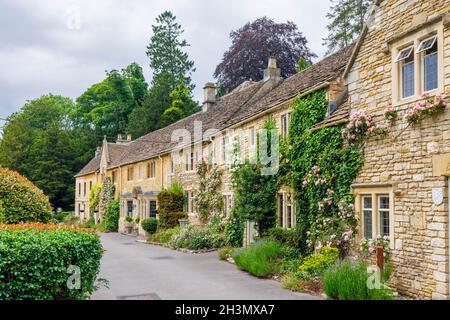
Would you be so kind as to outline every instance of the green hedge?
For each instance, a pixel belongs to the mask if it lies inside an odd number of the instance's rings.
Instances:
[[[22,222],[48,222],[52,218],[51,213],[51,208],[48,197],[44,195],[44,193],[27,179],[14,171],[6,169],[0,167],[0,223],[6,223],[10,224]]]
[[[155,234],[157,230],[158,226],[158,220],[154,218],[146,218],[148,219],[144,219],[141,223],[142,228],[149,234]]]
[[[0,300],[20,300],[25,299],[48,300],[76,300],[87,299],[95,289],[94,284],[99,271],[102,248],[98,234],[76,229],[71,229],[53,226],[49,231],[47,225],[42,225],[23,230],[0,229]],[[79,266],[81,273],[81,290],[68,289],[67,282],[73,273],[67,273],[70,265]]]
[[[177,220],[184,219],[188,219],[188,214],[184,212],[178,212],[168,213],[164,212],[159,214],[161,228],[173,228],[179,225],[179,221]]]

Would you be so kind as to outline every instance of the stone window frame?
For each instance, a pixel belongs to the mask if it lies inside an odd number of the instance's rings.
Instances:
[[[145,166],[145,176],[147,180],[155,180],[157,175],[157,164],[156,160],[152,160],[148,162],[147,162]]]
[[[127,169],[127,181],[130,182],[134,180],[134,167],[132,166],[128,166]]]
[[[424,52],[417,53],[418,47],[422,41],[435,35],[437,36],[438,56],[438,88],[427,93],[434,95],[444,92],[444,35],[444,24],[442,20],[440,21],[425,27],[420,28],[415,32],[405,36],[390,44],[392,57],[391,61],[392,93],[392,104],[394,107],[415,102],[422,99],[422,94],[425,93],[423,79],[423,58]],[[400,51],[408,47],[409,46],[413,46],[414,64],[414,95],[405,99],[401,97],[401,63],[396,61],[396,59]]]
[[[287,229],[292,229],[296,227],[296,209],[294,197],[293,192],[285,190],[284,190],[277,192],[277,225],[282,228]],[[287,225],[287,208],[291,206],[291,223],[289,228]],[[280,197],[282,197],[283,205],[283,212],[280,212]],[[290,197],[291,198],[290,202],[287,201],[288,197]],[[280,225],[279,221],[282,221],[282,224]]]
[[[234,200],[233,193],[231,192],[224,192],[222,193],[224,205],[224,211],[225,217],[227,217],[231,214],[232,208],[234,204]],[[229,203],[229,207],[228,205]]]
[[[284,140],[285,139],[289,136],[289,131],[290,123],[292,119],[292,111],[289,109],[280,113],[279,117],[280,125],[280,130],[281,136]],[[284,117],[286,120],[286,124],[284,124],[283,119]]]
[[[356,184],[352,186],[352,191],[355,197],[355,211],[358,216],[359,225],[358,226],[358,239],[361,240],[364,234],[363,225],[364,224],[362,212],[363,208],[362,199],[368,196],[372,197],[372,238],[376,238],[378,234],[382,235],[380,222],[379,201],[380,196],[389,196],[389,230],[390,248],[395,249],[395,232],[394,228],[395,210],[395,198],[393,184]]]

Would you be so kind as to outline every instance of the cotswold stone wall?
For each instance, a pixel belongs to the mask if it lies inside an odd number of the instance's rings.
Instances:
[[[386,0],[380,2],[371,22],[368,32],[348,77],[349,94],[352,112],[363,110],[372,115],[378,123],[388,124],[388,136],[370,139],[365,149],[365,164],[356,182],[375,186],[380,183],[391,184],[394,191],[394,247],[393,251],[394,273],[394,284],[400,292],[419,298],[428,299],[444,299],[449,297],[448,286],[448,233],[447,168],[450,151],[450,110],[439,116],[424,119],[419,124],[408,126],[403,119],[405,111],[416,103],[417,99],[410,100],[405,103],[394,100],[396,85],[393,81],[396,65],[391,62],[396,41],[402,42],[402,36],[409,37],[415,33],[431,30],[433,25],[441,25],[441,40],[437,39],[442,52],[440,69],[442,80],[441,90],[450,95],[450,31],[448,17],[438,18],[450,10],[450,6],[448,0]],[[392,105],[398,112],[398,119],[391,124],[384,120],[383,112],[386,107]],[[432,188],[442,188],[445,196],[443,203],[436,206],[432,199]]]

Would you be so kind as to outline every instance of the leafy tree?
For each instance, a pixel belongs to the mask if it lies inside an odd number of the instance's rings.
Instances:
[[[302,56],[298,61],[295,69],[297,73],[298,73],[306,69],[310,66],[311,66],[311,63],[304,58]]]
[[[216,68],[214,75],[226,93],[231,91],[245,81],[250,79],[256,81],[263,79],[263,71],[266,67],[269,56],[275,56],[281,69],[283,77],[288,77],[294,74],[297,62],[301,56],[308,62],[316,55],[311,52],[307,46],[307,40],[293,22],[280,23],[276,23],[271,19],[264,17],[248,23],[239,29],[231,32],[230,37],[232,41],[231,47],[224,54],[222,61]]]
[[[40,98],[27,102],[21,110],[9,117],[0,140],[0,165],[17,171],[25,176],[48,195],[54,208],[72,209],[75,184],[73,175],[92,157],[92,150],[96,147],[91,130],[76,128],[68,115],[72,112],[75,107],[74,103],[68,98],[51,95],[45,95]]]
[[[190,60],[184,49],[189,46],[186,40],[181,39],[183,32],[181,25],[176,22],[176,18],[170,11],[166,11],[157,17],[156,24],[152,26],[153,35],[147,48],[147,55],[150,61],[150,67],[153,72],[153,76],[152,85],[143,103],[142,107],[136,109],[131,113],[130,118],[129,132],[136,137],[141,136],[149,132],[178,120],[183,117],[195,112],[195,108],[189,110],[188,106],[193,105],[192,98],[185,106],[185,113],[173,108],[174,97],[170,95],[181,85],[188,89],[189,93],[185,93],[185,97],[191,97],[190,92],[195,88],[191,81],[191,74],[195,71],[194,66],[194,62]],[[170,108],[171,109],[162,120],[161,118],[165,111]],[[181,99],[185,102],[186,99]]]
[[[372,2],[371,0],[330,0],[335,5],[332,5],[328,14],[327,17],[330,21],[327,27],[329,33],[328,37],[324,39],[324,45],[327,45],[329,54],[337,50],[345,47],[352,43],[357,38],[361,32],[365,21],[366,14]]]
[[[199,111],[200,109],[197,103],[193,101],[191,92],[188,87],[183,84],[179,84],[172,92],[170,95],[172,102],[169,108],[165,110],[160,120],[159,127],[164,127],[181,119],[187,116]]]
[[[85,91],[81,96],[77,98],[77,107],[72,114],[76,120],[78,125],[83,125],[95,128],[94,129],[99,143],[105,134],[111,140],[116,138],[118,134],[126,133],[128,128],[129,116],[132,111],[142,105],[148,86],[145,80],[142,69],[139,65],[133,63],[121,71],[113,70],[106,73],[106,77],[102,82],[95,84]]]

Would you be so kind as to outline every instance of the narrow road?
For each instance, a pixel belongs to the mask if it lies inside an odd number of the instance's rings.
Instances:
[[[197,299],[216,300],[248,300],[252,299],[261,300],[267,299],[282,300],[306,300],[318,298],[307,294],[294,293],[282,288],[278,282],[272,280],[255,278],[226,262],[220,261],[217,256],[217,252],[197,255],[187,254],[160,247],[136,242],[134,238],[118,234],[101,234],[102,242],[106,250],[101,263],[100,278],[106,278],[109,282],[109,289],[102,287],[92,295],[92,299],[110,300],[121,299],[164,299],[176,300],[180,299],[193,300]]]

